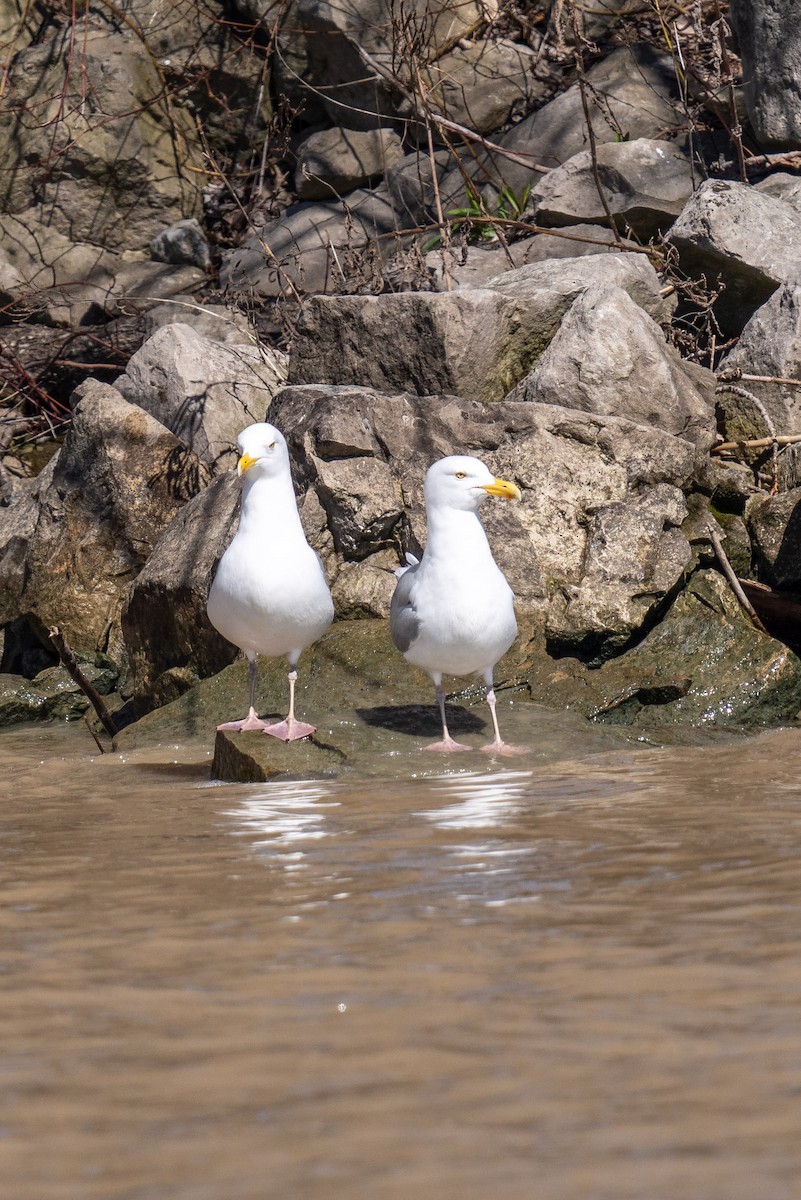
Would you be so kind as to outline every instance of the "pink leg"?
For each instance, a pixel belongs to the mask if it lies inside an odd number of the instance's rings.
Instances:
[[[457,742],[450,736],[447,725],[445,709],[445,694],[441,684],[441,678],[434,677],[437,700],[439,705],[442,723],[443,735],[442,740],[426,746],[425,750],[437,752],[450,752],[469,751],[472,747]]]
[[[279,739],[287,742],[307,737],[316,732],[316,728],[312,725],[297,720],[294,715],[294,699],[297,676],[296,671],[293,666],[288,675],[290,690],[290,702],[288,715],[284,721],[274,724],[264,726],[264,732]]]
[[[509,745],[502,741],[499,729],[496,711],[496,699],[492,682],[492,673],[489,672],[487,678],[487,692],[486,697],[490,710],[495,737],[493,743],[486,745],[481,748],[483,752],[508,756],[514,756],[526,753],[528,748]]]
[[[250,692],[250,704],[248,716],[242,720],[223,723],[217,726],[218,731],[240,732],[245,731],[261,731],[267,729],[267,723],[259,718],[255,710],[255,691],[257,676],[257,665],[255,657],[248,660],[248,665]]]

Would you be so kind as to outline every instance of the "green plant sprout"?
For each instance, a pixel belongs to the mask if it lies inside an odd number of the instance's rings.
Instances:
[[[527,206],[531,191],[531,185],[527,184],[518,196],[510,186],[504,185],[497,198],[494,213],[489,213],[482,197],[475,187],[468,185],[467,194],[468,201],[467,205],[449,210],[447,216],[451,232],[455,234],[464,233],[468,242],[472,244],[499,240],[494,222],[498,220],[515,220],[521,217]],[[439,246],[443,235],[439,232],[424,242],[423,249],[426,252]]]

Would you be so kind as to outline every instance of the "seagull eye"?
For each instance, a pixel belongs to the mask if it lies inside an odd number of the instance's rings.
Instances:
[[[455,478],[460,480],[467,478],[467,473],[463,471],[455,472]]]
[[[275,440],[274,442],[270,443],[268,447],[269,451],[275,449],[276,444]]]

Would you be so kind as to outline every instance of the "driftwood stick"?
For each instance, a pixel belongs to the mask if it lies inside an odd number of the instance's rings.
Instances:
[[[49,638],[53,644],[63,665],[73,679],[89,700],[105,730],[112,739],[116,738],[117,731],[114,721],[102,698],[95,688],[82,672],[77,662],[74,652],[65,640],[60,627],[56,626],[49,629]]]
[[[792,435],[779,435],[774,438],[768,437],[756,439],[722,442],[712,447],[710,454],[716,454],[734,451],[741,449],[752,449],[756,450],[769,448],[774,445],[784,446],[801,443],[801,433]]]
[[[753,606],[746,596],[724,551],[719,537],[712,527],[708,525],[707,532],[718,559],[729,584],[740,605],[747,614],[755,627],[760,631],[767,634],[766,629]]]

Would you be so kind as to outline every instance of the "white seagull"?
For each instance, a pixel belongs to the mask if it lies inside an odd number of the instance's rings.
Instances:
[[[488,496],[521,499],[517,485],[494,477],[485,464],[471,456],[450,456],[433,463],[425,476],[424,491],[429,538],[421,562],[407,555],[410,566],[396,570],[398,580],[391,604],[390,627],[393,641],[409,662],[428,671],[434,683],[442,720],[443,738],[426,749],[441,751],[463,751],[471,748],[452,739],[447,728],[442,675],[483,674],[494,731],[494,742],[482,749],[495,753],[517,753],[517,748],[506,745],[500,737],[493,684],[493,667],[512,644],[517,632],[513,593],[493,557],[478,511]]]
[[[259,423],[247,427],[236,440],[240,456],[237,469],[243,483],[240,523],[236,535],[220,561],[209,594],[207,610],[212,624],[224,637],[244,651],[249,663],[250,706],[247,718],[218,725],[219,731],[259,730],[288,742],[315,733],[315,727],[294,718],[294,699],[297,663],[302,650],[317,640],[330,625],[335,611],[320,559],[307,542],[300,521],[291,476],[287,445],[282,433],[271,424]],[[268,725],[255,712],[256,655],[289,657],[290,712],[284,721]]]

